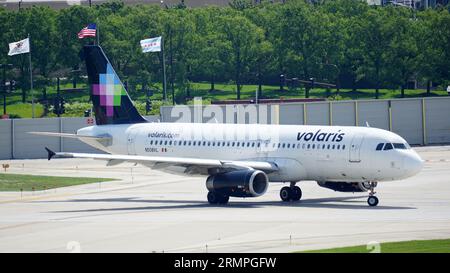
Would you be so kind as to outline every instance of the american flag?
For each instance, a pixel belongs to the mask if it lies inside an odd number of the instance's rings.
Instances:
[[[86,27],[81,30],[78,34],[78,38],[81,39],[85,38],[86,37],[95,37],[96,35],[96,25],[97,24],[93,23],[91,24],[90,24]]]

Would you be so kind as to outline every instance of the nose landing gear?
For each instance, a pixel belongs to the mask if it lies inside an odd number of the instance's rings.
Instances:
[[[370,182],[369,185],[370,185],[369,192],[369,196],[367,202],[369,206],[377,206],[379,202],[378,198],[374,195],[377,192],[373,191],[377,184],[376,182]]]
[[[293,201],[298,201],[300,200],[302,196],[302,192],[300,188],[301,187],[295,186],[295,182],[291,182],[291,183],[290,187],[283,187],[280,191],[280,197],[284,202]]]

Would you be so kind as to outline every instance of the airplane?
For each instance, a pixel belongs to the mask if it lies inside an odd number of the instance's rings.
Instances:
[[[105,160],[107,166],[130,162],[171,173],[206,176],[207,199],[210,204],[227,204],[230,197],[257,197],[265,194],[271,182],[289,183],[289,186],[282,187],[279,194],[282,201],[299,201],[302,197],[302,190],[296,183],[308,180],[316,181],[318,186],[341,192],[368,192],[368,206],[377,206],[379,201],[375,194],[376,183],[404,179],[415,175],[422,169],[424,162],[403,138],[392,132],[372,127],[251,124],[179,123],[149,122],[139,114],[113,67],[101,47],[97,45],[85,45],[81,52],[86,64],[96,125],[81,128],[74,134],[43,132],[30,132],[41,135],[75,138],[107,153],[106,154],[61,152],[54,152],[46,147],[49,161],[52,157],[73,158],[81,158]],[[252,133],[262,137],[249,138],[247,133]]]

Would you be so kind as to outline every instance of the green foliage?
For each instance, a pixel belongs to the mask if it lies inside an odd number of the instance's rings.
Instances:
[[[90,183],[94,183],[110,181],[114,181],[116,179],[104,178],[97,178],[75,177],[68,177],[46,176],[28,175],[16,174],[0,173],[0,191],[38,191],[52,189],[62,187],[78,185]]]
[[[91,109],[92,107],[92,103],[74,102],[70,103],[65,103],[65,113],[61,116],[68,117],[83,117],[85,111]],[[48,116],[50,117],[54,117],[58,116],[53,113],[54,106],[53,105],[49,107],[49,112]]]
[[[409,81],[414,80],[424,83],[431,81],[442,87],[450,80],[450,12],[446,8],[417,11],[395,6],[381,7],[368,6],[366,0],[329,0],[315,1],[293,0],[276,3],[269,1],[232,0],[228,7],[209,7],[190,9],[181,0],[178,5],[165,8],[155,5],[125,5],[120,1],[112,1],[89,8],[85,6],[74,6],[59,10],[36,6],[17,11],[0,8],[0,39],[4,44],[0,49],[0,63],[10,62],[14,64],[14,71],[7,71],[7,77],[17,79],[22,102],[30,102],[29,86],[28,55],[8,57],[6,43],[23,39],[30,33],[33,56],[33,71],[36,80],[35,85],[41,89],[51,84],[56,76],[72,78],[70,71],[83,65],[79,58],[79,53],[83,45],[94,42],[95,38],[77,39],[77,33],[89,23],[97,23],[101,44],[122,79],[128,81],[130,94],[139,98],[148,87],[160,93],[162,89],[162,53],[141,53],[139,41],[145,38],[163,36],[163,42],[168,84],[167,89],[169,96],[173,85],[177,103],[184,103],[194,96],[195,90],[193,82],[209,82],[209,91],[217,95],[217,83],[235,82],[235,97],[240,98],[244,84],[269,85],[278,86],[280,74],[305,79],[312,77],[319,81],[338,83],[343,88],[374,88],[380,97],[384,96],[380,91],[387,88],[404,89]],[[311,91],[302,87],[307,95]]]
[[[380,253],[450,253],[450,239],[438,239],[436,240],[417,240],[411,241],[393,242],[381,243],[378,249]],[[318,250],[298,252],[301,253],[370,253],[375,250],[372,246],[360,245],[361,246],[356,246],[337,248]]]

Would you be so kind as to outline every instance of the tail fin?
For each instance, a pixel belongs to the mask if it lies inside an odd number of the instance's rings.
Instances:
[[[97,125],[116,124],[124,124],[143,123],[148,121],[141,116],[133,104],[128,94],[119,78],[105,54],[100,46],[94,45],[85,45],[82,54],[86,63],[88,78],[91,90],[91,94],[95,115]]]

